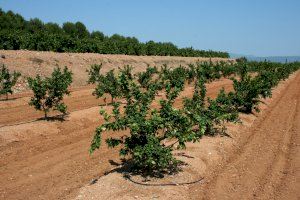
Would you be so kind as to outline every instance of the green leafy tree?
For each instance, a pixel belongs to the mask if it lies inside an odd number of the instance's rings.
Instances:
[[[151,41],[143,43],[132,37],[126,37],[116,34],[109,37],[98,31],[90,33],[86,28],[84,24],[80,22],[73,23],[71,22],[65,22],[61,27],[54,22],[44,23],[40,20],[36,18],[27,21],[21,16],[11,11],[5,12],[1,10],[0,15],[0,49],[26,49],[43,51],[70,52],[90,52],[108,54],[144,55],[172,56],[209,57],[220,57],[229,58],[229,54],[225,52],[208,51],[198,50],[191,48],[179,48],[174,44],[167,42],[157,42]]]
[[[253,109],[254,109],[259,112],[258,105],[261,102],[259,96],[259,92],[258,83],[255,78],[253,78],[248,74],[247,69],[247,65],[243,64],[239,66],[239,79],[233,78],[232,77],[233,82],[234,92],[231,93],[231,96],[235,105],[238,109],[239,111],[247,113],[251,113]]]
[[[135,75],[137,76],[137,80],[142,87],[147,88],[151,85],[152,81],[157,81],[157,79],[155,80],[153,80],[154,75],[157,74],[158,74],[158,70],[157,67],[151,67],[149,66],[145,69],[147,70],[143,72],[139,72]]]
[[[102,62],[99,66],[98,64],[91,65],[90,69],[87,69],[86,71],[88,74],[88,79],[87,83],[90,84],[94,84],[100,81],[104,78],[104,75],[101,74],[102,64]]]
[[[169,83],[171,88],[176,88],[181,90],[181,92],[184,88],[185,81],[187,80],[189,76],[188,69],[184,68],[186,67],[181,66],[171,69],[166,65],[163,65],[160,72],[160,75],[159,75],[164,84]]]
[[[228,99],[228,95],[222,90],[216,100],[206,99],[205,75],[199,72],[195,75],[197,79],[193,99],[185,98],[183,109],[177,109],[174,105],[175,101],[183,90],[185,81],[190,78],[188,69],[181,66],[170,70],[165,64],[162,68],[158,76],[154,77],[153,74],[158,73],[156,68],[148,67],[145,72],[141,72],[134,76],[132,74],[129,65],[119,71],[118,81],[120,85],[120,92],[127,101],[123,108],[119,102],[112,103],[113,109],[110,114],[102,108],[100,113],[104,118],[105,122],[97,128],[90,149],[91,153],[100,147],[103,132],[112,131],[129,130],[130,134],[119,137],[110,137],[105,141],[109,147],[121,146],[120,153],[121,156],[129,156],[129,160],[133,163],[134,169],[142,173],[147,172],[155,173],[166,172],[176,168],[178,161],[173,157],[172,152],[174,148],[185,148],[186,142],[197,142],[204,134],[215,134],[217,129],[223,125],[227,121],[231,122],[237,120],[237,111],[232,103],[227,103]],[[159,110],[151,106],[158,91],[164,89],[166,97],[159,100],[160,105]],[[97,66],[90,73],[91,82],[96,82],[101,67]],[[100,75],[105,78],[109,72],[105,75]]]
[[[108,114],[105,110],[101,109],[101,115],[103,115],[106,122],[99,126],[96,130],[94,138],[92,142],[90,151],[91,153],[96,149],[100,147],[102,134],[105,131],[113,130],[114,131],[129,129],[130,135],[119,137],[111,137],[106,140],[106,143],[111,147],[122,145],[120,152],[122,156],[130,155],[135,170],[152,173],[169,172],[177,166],[178,162],[172,155],[173,145],[168,145],[164,144],[167,139],[175,139],[179,146],[178,147],[184,148],[187,141],[196,140],[194,133],[192,131],[192,125],[189,120],[182,110],[175,109],[173,105],[175,97],[174,95],[167,95],[169,99],[160,99],[161,109],[159,110],[152,108],[151,104],[154,100],[157,89],[155,84],[150,85],[147,90],[143,89],[133,81],[128,79],[122,83],[128,83],[124,88],[128,88],[128,92],[126,96],[127,103],[124,107],[125,110],[122,114],[121,110],[120,103],[114,103],[112,113]]]
[[[18,78],[22,75],[20,73],[15,71],[12,73],[9,72],[8,68],[4,65],[2,65],[0,73],[0,95],[6,95],[6,101],[8,98],[8,94],[12,94],[13,93],[13,89],[12,89],[17,82]]]
[[[37,18],[33,18],[35,19],[30,19],[26,27],[27,31],[29,31],[31,33],[37,33],[43,30],[44,26],[43,22],[39,19]]]
[[[115,99],[116,98],[122,96],[122,94],[120,90],[120,87],[118,79],[114,73],[114,70],[110,70],[102,80],[97,83],[97,86],[94,93],[98,98],[102,96],[106,93],[110,95],[111,97],[111,103],[113,103]]]
[[[34,96],[30,100],[29,105],[34,106],[35,109],[43,111],[46,119],[48,114],[51,109],[56,110],[66,115],[67,110],[67,106],[62,102],[65,95],[70,95],[68,88],[72,82],[72,72],[66,67],[62,70],[57,66],[52,73],[51,77],[42,78],[39,74],[34,78],[28,78],[29,88],[33,90]]]
[[[91,38],[96,39],[102,41],[104,40],[105,36],[102,32],[98,31],[93,31],[91,34]]]
[[[63,31],[57,23],[56,23],[48,22],[50,23],[46,23],[44,26],[44,30],[48,33],[57,34],[61,34]]]
[[[80,22],[76,22],[75,24],[76,30],[76,34],[78,38],[85,38],[89,36],[90,35],[88,30],[87,30],[85,25],[84,24]]]
[[[195,81],[195,86],[193,96],[192,98],[184,98],[184,107],[185,111],[189,117],[193,122],[195,124],[197,133],[199,137],[205,135],[214,135],[218,133],[222,134],[226,134],[225,131],[225,127],[224,122],[234,122],[238,121],[238,111],[232,103],[230,98],[225,92],[223,88],[215,99],[206,98],[206,93],[205,78],[203,77]]]
[[[212,99],[208,98],[208,103],[206,115],[207,117],[210,121],[209,125],[207,128],[207,133],[211,135],[217,134],[218,133],[222,134],[227,135],[226,130],[225,123],[228,122],[233,122],[235,123],[239,121],[238,109],[235,107],[230,96],[230,93],[226,93],[223,87],[219,92],[219,93],[216,99]]]
[[[220,66],[220,70],[222,74],[223,77],[227,78],[233,75],[235,75],[236,69],[236,68],[235,64],[233,64],[226,62],[223,61],[219,62],[216,64]]]
[[[76,37],[77,29],[74,23],[70,22],[67,22],[63,23],[63,24],[62,28],[65,33],[73,37]]]
[[[264,79],[265,75],[261,75],[253,77],[248,73],[248,68],[247,63],[243,63],[237,66],[238,73],[239,75],[239,79],[233,78],[231,78],[233,81],[234,92],[232,92],[229,94],[231,97],[233,102],[240,112],[251,113],[253,109],[258,112],[259,112],[259,108],[258,106],[261,101],[261,97],[262,98],[270,97],[272,93],[271,91],[272,87],[270,80],[266,79]]]
[[[115,98],[123,96],[122,95],[122,94],[118,77],[115,75],[114,70],[111,70],[104,75],[101,74],[102,64],[100,65],[92,65],[90,69],[88,70],[87,71],[89,76],[88,83],[96,84],[96,88],[92,95],[94,95],[98,98],[102,97],[105,94],[109,94],[111,97],[111,103],[113,103],[115,99]],[[106,102],[106,97],[105,100]]]

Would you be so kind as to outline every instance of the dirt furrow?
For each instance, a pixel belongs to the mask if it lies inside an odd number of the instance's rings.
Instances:
[[[102,120],[99,116],[98,100],[92,97],[90,88],[73,91],[66,101],[71,112],[65,121],[39,121],[28,123],[23,119],[37,119],[34,109],[28,106],[26,101],[29,95],[22,96],[5,104],[0,102],[1,113],[8,113],[5,117],[1,115],[0,120],[5,126],[0,128],[0,199],[67,199],[76,196],[78,190],[95,178],[114,168],[110,161],[119,162],[117,150],[108,149],[104,144],[93,156],[88,156],[88,149],[95,127],[100,124]],[[295,77],[271,104],[263,115],[259,116],[252,126],[244,132],[240,132],[241,137],[237,143],[238,147],[236,151],[228,151],[230,155],[226,155],[227,161],[214,170],[207,170],[204,183],[197,184],[185,189],[188,193],[190,199],[298,199],[299,197],[298,187],[299,183],[299,154],[300,112],[299,108],[300,96],[300,72]],[[232,88],[231,81],[227,80],[222,80],[208,84],[208,96],[215,97],[220,88],[224,86],[227,90]],[[190,96],[192,91],[190,87],[183,95]],[[10,123],[24,123],[16,126],[6,126]],[[13,108],[19,115],[9,113]],[[203,160],[210,158],[204,156]],[[176,105],[180,105],[179,100]]]
[[[0,102],[1,110],[5,112],[5,116],[1,115],[2,123],[22,123],[18,125],[0,127],[0,199],[64,199],[74,195],[78,189],[90,181],[94,178],[102,175],[107,171],[115,167],[108,162],[111,160],[118,161],[118,155],[117,150],[110,151],[105,145],[92,156],[88,156],[88,149],[96,126],[100,124],[102,119],[99,115],[98,101],[91,94],[92,89],[84,89],[75,91],[65,100],[71,112],[65,121],[38,121],[26,123],[25,119],[35,119],[37,116],[33,108],[27,105],[28,94],[27,94],[18,99],[8,102]],[[232,87],[232,81],[225,79],[208,84],[208,96],[215,97],[220,89],[223,87],[229,91]],[[191,87],[182,93],[185,96],[191,96],[192,92]],[[11,109],[15,109],[15,113],[11,113]],[[179,101],[175,103],[179,107]],[[90,108],[84,108],[87,106],[93,106]]]
[[[233,153],[228,161],[221,167],[208,176],[207,182],[202,186],[196,186],[192,188],[201,187],[201,192],[197,194],[198,198],[207,199],[299,199],[300,195],[299,191],[295,191],[296,186],[292,186],[290,191],[282,190],[283,186],[293,184],[287,184],[290,173],[297,173],[297,177],[293,177],[294,182],[299,176],[299,153],[295,149],[299,144],[299,120],[300,114],[299,110],[300,92],[300,73],[298,73],[294,81],[286,89],[277,102],[265,113],[264,117],[260,119],[245,133],[240,133],[247,135],[240,143],[239,149]],[[293,158],[290,154],[293,153]]]

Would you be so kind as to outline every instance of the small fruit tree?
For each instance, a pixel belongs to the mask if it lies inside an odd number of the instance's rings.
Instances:
[[[158,70],[157,67],[152,67],[148,66],[146,69],[146,71],[140,72],[139,72],[136,74],[137,78],[137,80],[139,83],[143,88],[147,88],[151,85],[153,81],[158,81],[157,79],[153,80],[153,76],[156,74],[158,74]]]
[[[92,65],[90,69],[88,70],[87,70],[89,78],[88,81],[89,84],[96,84],[95,92],[94,90],[93,94],[98,98],[102,97],[105,94],[109,94],[111,97],[111,103],[113,103],[115,99],[115,98],[123,96],[120,89],[120,85],[116,76],[113,69],[106,73],[106,75],[101,74],[102,64],[100,65]]]
[[[147,172],[153,174],[176,170],[179,162],[173,157],[172,152],[175,148],[185,148],[186,142],[197,142],[204,134],[212,134],[213,131],[225,121],[236,121],[237,117],[237,112],[229,107],[225,101],[227,96],[224,91],[220,93],[217,100],[209,100],[209,107],[205,106],[206,98],[205,78],[201,70],[195,76],[195,86],[193,99],[185,98],[183,108],[177,108],[174,104],[176,99],[181,98],[180,95],[184,88],[185,82],[189,78],[187,69],[181,66],[173,69],[169,69],[165,65],[158,77],[152,75],[156,73],[154,68],[150,68],[134,77],[131,73],[131,69],[127,67],[120,69],[120,73],[117,77],[121,92],[126,101],[124,106],[117,102],[112,103],[113,108],[111,112],[102,108],[100,113],[106,121],[97,128],[91,145],[90,152],[91,153],[100,147],[103,132],[111,131],[115,132],[124,130],[128,130],[129,134],[112,136],[105,140],[109,147],[121,146],[120,155],[128,157],[133,165],[133,169],[143,173]],[[157,92],[163,90],[166,97],[156,98]],[[158,103],[157,109],[152,105]]]
[[[67,110],[67,106],[62,102],[64,95],[70,93],[68,88],[72,82],[72,72],[66,67],[62,70],[57,66],[52,73],[51,77],[42,78],[39,74],[34,78],[28,78],[28,83],[34,94],[29,103],[29,105],[34,106],[35,109],[43,111],[46,119],[48,117],[48,113],[51,109],[56,110],[64,114],[65,114]]]
[[[236,67],[239,75],[239,79],[231,78],[233,82],[234,91],[229,94],[233,103],[240,112],[250,113],[254,110],[259,113],[259,104],[262,98],[270,97],[272,93],[271,90],[272,85],[270,85],[272,78],[268,81],[266,78],[265,74],[259,73],[259,75],[252,77],[248,72],[248,67],[246,63],[242,63]],[[271,74],[270,75],[271,78]]]
[[[0,95],[6,95],[6,99],[7,101],[8,97],[9,92],[11,95],[13,92],[12,88],[16,83],[18,79],[21,75],[20,73],[15,71],[12,73],[9,72],[8,68],[4,65],[2,65],[0,72]]]

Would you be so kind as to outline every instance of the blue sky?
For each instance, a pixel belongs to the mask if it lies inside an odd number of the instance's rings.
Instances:
[[[233,53],[261,56],[280,56],[278,55],[291,56],[300,55],[300,0],[126,0],[17,0],[0,0],[0,6],[4,11],[11,10],[20,14],[27,19],[36,17],[45,22],[55,22],[61,24],[67,21],[75,22],[80,21],[84,23],[90,31],[95,30],[99,30],[108,35],[116,33],[126,36],[134,36],[144,42],[149,40],[160,41],[170,41],[180,47],[187,47],[192,46],[198,49],[207,49],[226,51]]]

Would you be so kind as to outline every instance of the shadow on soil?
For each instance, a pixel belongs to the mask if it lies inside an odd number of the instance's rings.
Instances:
[[[64,119],[69,115],[64,114],[62,115],[58,115],[52,116],[45,118],[46,117],[39,118],[35,121],[45,121],[56,122],[54,121],[63,122],[68,120]]]
[[[6,98],[4,99],[0,99],[0,102],[7,102],[19,99],[22,97],[13,97],[15,98],[10,98],[6,99]]]
[[[162,179],[169,175],[175,175],[182,171],[182,167],[188,165],[180,160],[176,165],[172,166],[164,171],[161,171],[147,172],[140,170],[134,168],[132,160],[127,160],[123,159],[122,163],[118,163],[112,160],[109,160],[109,162],[112,166],[116,166],[116,168],[111,170],[104,173],[104,176],[108,175],[115,172],[120,173],[123,177],[125,179],[133,183],[138,185],[149,186],[173,186],[188,185],[197,183],[203,180],[205,178],[201,177],[196,180],[189,182],[174,183],[173,181],[169,183],[149,183],[150,180],[154,178],[155,179]],[[186,155],[185,153],[179,153],[175,155],[177,156],[181,156],[193,159],[194,157]],[[100,177],[99,178],[93,179],[90,183],[90,185],[97,183]],[[137,181],[133,179],[136,177],[143,178],[143,180],[141,181]]]
[[[0,128],[5,127],[20,125],[34,122],[41,121],[57,122],[61,122],[68,121],[67,119],[66,121],[66,116],[68,116],[68,114],[63,114],[65,115],[59,115],[48,117],[47,118],[43,117],[36,119],[28,121],[12,124],[9,124],[1,126],[0,127]]]

